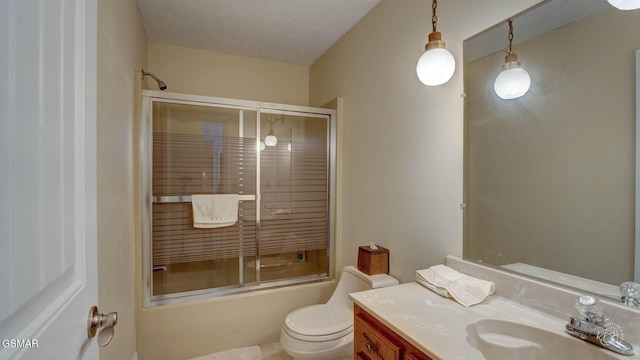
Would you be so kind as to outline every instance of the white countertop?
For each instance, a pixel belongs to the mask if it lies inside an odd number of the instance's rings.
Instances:
[[[415,282],[350,294],[351,300],[433,359],[452,360],[461,360],[484,359],[483,355],[467,342],[467,326],[480,319],[488,318],[518,322],[556,332],[562,336],[573,338],[564,332],[565,325],[569,319],[559,319],[509,300],[493,295],[487,298],[483,303],[467,308],[448,298],[441,297]],[[630,357],[620,356],[621,359],[636,359],[636,356]],[[611,355],[611,351],[601,350]],[[584,346],[593,346],[585,343]]]

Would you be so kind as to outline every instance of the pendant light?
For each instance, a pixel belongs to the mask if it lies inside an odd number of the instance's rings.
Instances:
[[[497,95],[503,99],[513,99],[521,97],[529,90],[531,83],[531,78],[527,71],[522,68],[521,64],[517,59],[517,54],[513,53],[514,47],[512,43],[513,37],[513,31],[512,18],[508,19],[509,29],[509,44],[505,50],[507,54],[505,57],[505,64],[502,65],[502,70],[494,81],[494,89]]]
[[[607,0],[610,4],[620,10],[631,10],[640,9],[640,0]]]
[[[432,0],[432,33],[429,34],[427,43],[425,46],[425,51],[419,59],[416,68],[417,75],[421,82],[429,86],[437,86],[446,83],[453,75],[455,68],[455,60],[452,54],[446,48],[441,33],[436,31],[437,15],[436,17],[437,0]]]

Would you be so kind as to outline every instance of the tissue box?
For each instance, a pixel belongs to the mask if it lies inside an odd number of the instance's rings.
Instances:
[[[389,271],[389,250],[385,248],[378,246],[378,249],[372,249],[368,246],[361,246],[359,247],[357,268],[361,271],[369,275],[382,274],[387,274]]]

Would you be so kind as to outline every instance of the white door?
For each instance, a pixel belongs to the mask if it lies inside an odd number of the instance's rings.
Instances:
[[[97,303],[96,226],[96,61],[97,0],[0,0],[0,359],[98,359],[95,339],[87,340],[87,320],[90,306]]]

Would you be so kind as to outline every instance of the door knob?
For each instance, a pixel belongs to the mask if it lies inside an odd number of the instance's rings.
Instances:
[[[114,336],[114,328],[117,323],[117,312],[112,312],[105,315],[99,313],[97,306],[92,306],[89,312],[87,332],[89,338],[94,338],[99,328],[103,328],[98,335],[98,345],[103,347],[108,345]]]

